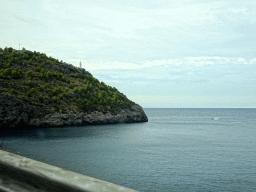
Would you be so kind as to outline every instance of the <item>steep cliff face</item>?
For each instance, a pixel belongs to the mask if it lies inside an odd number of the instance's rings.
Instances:
[[[147,122],[148,118],[143,110],[139,105],[135,104],[129,109],[122,109],[121,111],[114,113],[109,112],[105,113],[100,111],[86,112],[78,112],[67,114],[62,114],[57,112],[52,114],[45,115],[46,109],[42,106],[37,106],[31,105],[16,97],[10,95],[0,94],[0,127],[4,129],[13,128],[48,127],[78,126],[87,125],[111,124],[124,123],[130,123]]]

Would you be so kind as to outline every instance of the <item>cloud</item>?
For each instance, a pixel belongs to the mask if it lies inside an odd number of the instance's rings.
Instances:
[[[165,59],[148,61],[137,63],[120,62],[116,61],[110,62],[89,62],[85,60],[81,60],[82,61],[82,67],[86,69],[86,70],[93,71],[116,69],[116,70],[120,69],[125,70],[142,69],[146,69],[150,70],[150,68],[155,69],[153,68],[158,67],[158,69],[169,70],[178,72],[180,69],[177,67],[198,67],[218,65],[231,65],[236,64],[234,65],[243,64],[256,64],[256,58],[253,58],[249,59],[238,57],[240,58],[217,57],[219,56],[213,57],[206,57],[200,56],[202,57],[188,57],[173,59]],[[78,66],[78,64],[80,60],[74,59],[68,59],[69,62]]]
[[[79,63],[80,59],[88,64],[90,70],[119,68],[130,69],[136,69],[164,65],[181,65],[201,66],[207,64],[215,64],[216,58],[212,59],[206,58],[188,59],[180,58],[186,56],[215,55],[228,56],[240,53],[242,58],[246,54],[253,54],[254,43],[246,43],[244,39],[253,39],[255,36],[253,28],[255,21],[254,1],[238,2],[234,0],[230,2],[214,1],[201,2],[196,0],[186,1],[126,1],[112,3],[108,1],[86,1],[78,0],[72,3],[65,0],[45,0],[34,2],[28,1],[4,1],[0,9],[0,21],[3,26],[2,33],[9,36],[0,35],[0,43],[5,42],[5,46],[20,42],[30,48],[43,52],[53,52],[56,57],[60,56],[65,51],[64,58],[57,58],[68,62]],[[240,19],[238,21],[232,20],[232,18]]]

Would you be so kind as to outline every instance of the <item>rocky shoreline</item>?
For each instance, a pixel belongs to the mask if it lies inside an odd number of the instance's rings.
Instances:
[[[126,123],[130,123],[147,122],[148,120],[146,115],[141,106],[135,104],[129,109],[122,109],[121,111],[113,113],[108,112],[106,113],[96,111],[92,112],[84,113],[74,111],[67,114],[56,113],[48,114],[45,113],[45,108],[42,106],[38,106],[32,105],[18,98],[11,95],[0,94],[0,129],[19,128],[36,128],[53,127],[76,126],[92,125],[109,124]]]
[[[130,123],[147,122],[148,120],[142,108],[138,105],[133,105],[131,110],[125,109],[121,110],[120,112],[115,114],[111,114],[110,112],[106,113],[95,111],[91,113],[86,113],[66,114],[62,114],[56,113],[47,115],[41,119],[37,118],[32,118],[28,123],[29,126],[38,127],[52,127],[73,126],[92,125],[109,124],[126,123]]]

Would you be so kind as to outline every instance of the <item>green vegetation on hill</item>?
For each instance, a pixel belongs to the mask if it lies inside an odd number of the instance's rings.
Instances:
[[[79,111],[80,112],[101,111],[106,112],[110,111],[112,112],[120,110],[122,108],[129,108],[135,103],[131,101],[114,87],[109,86],[95,78],[88,72],[83,69],[78,68],[48,56],[46,54],[34,51],[34,52],[24,49],[20,50],[16,50],[10,47],[9,48],[5,47],[4,49],[0,48],[0,93],[12,95],[21,98],[23,101],[28,102],[33,105],[42,106],[47,108],[47,113],[58,112],[62,113],[75,112]]]

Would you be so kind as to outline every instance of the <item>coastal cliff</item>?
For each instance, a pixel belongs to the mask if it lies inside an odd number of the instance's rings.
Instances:
[[[141,106],[128,99],[124,94],[119,92],[115,87],[108,86],[104,82],[100,82],[84,69],[75,67],[71,65],[58,60],[51,57],[47,57],[45,53],[34,52],[23,49],[19,51],[7,47],[4,49],[0,49],[0,125],[1,129],[16,128],[51,127],[74,126],[105,124],[128,123],[146,122],[149,121]]]

